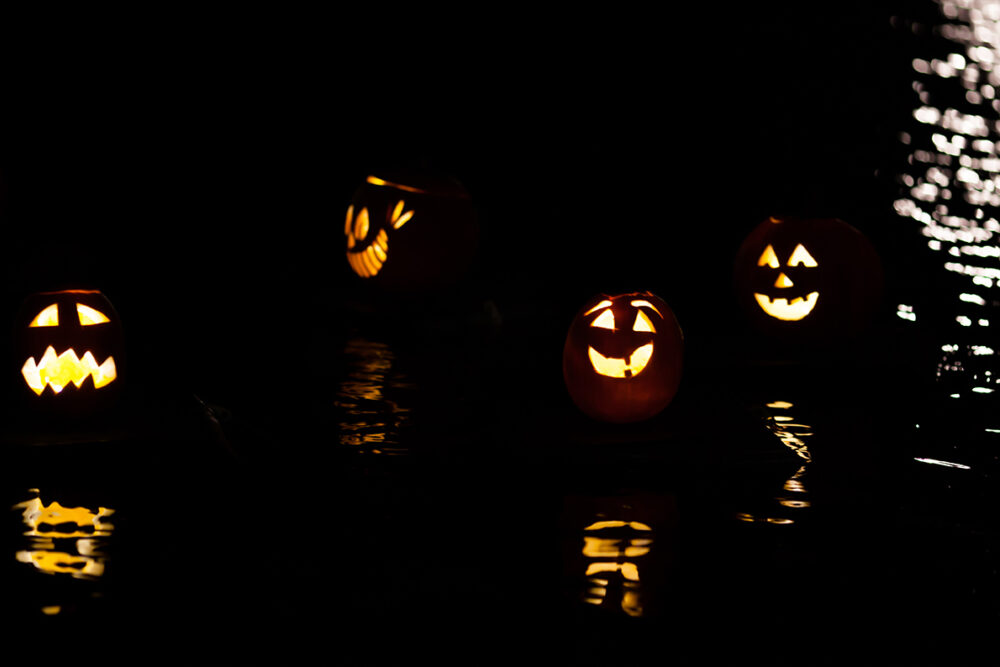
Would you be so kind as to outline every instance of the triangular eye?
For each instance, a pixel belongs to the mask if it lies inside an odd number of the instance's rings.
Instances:
[[[641,331],[655,333],[655,328],[649,318],[641,309],[637,314],[633,327],[633,331]]]
[[[801,264],[807,267],[816,267],[818,265],[814,258],[809,254],[802,244],[798,244],[793,251],[788,264],[790,266],[795,266]]]
[[[79,320],[81,325],[87,326],[105,323],[110,321],[106,315],[95,309],[85,305],[77,303],[76,305]]]
[[[768,265],[771,268],[779,268],[780,264],[774,251],[772,246],[769,244],[759,259],[757,265],[762,266]]]
[[[615,326],[615,319],[612,311],[609,309],[603,312],[595,318],[591,325],[593,327],[603,328],[607,329],[614,330]]]
[[[29,325],[29,327],[38,327],[59,326],[58,309],[57,304],[53,303],[45,308],[35,316]]]

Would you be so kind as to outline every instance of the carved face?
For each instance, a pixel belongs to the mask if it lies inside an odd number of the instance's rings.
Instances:
[[[405,200],[400,199],[394,206],[386,211],[386,220],[384,225],[371,225],[371,216],[367,207],[363,207],[355,214],[353,205],[349,206],[346,217],[345,232],[347,239],[347,257],[350,265],[356,274],[364,278],[374,277],[379,273],[388,259],[389,248],[388,239],[388,231],[402,228],[413,216],[413,210],[405,210]]]
[[[761,309],[769,316],[783,321],[798,321],[809,315],[815,306],[820,295],[819,291],[814,290],[804,294],[795,294],[795,284],[787,274],[792,272],[783,270],[772,245],[768,244],[756,264],[760,267],[767,267],[778,271],[773,285],[774,289],[770,297],[767,293],[754,292],[754,296]],[[802,243],[797,243],[785,266],[789,269],[800,266],[813,269],[819,265]]]
[[[601,420],[617,422],[637,421],[651,417],[666,407],[676,392],[680,377],[683,347],[682,335],[673,314],[664,302],[653,294],[647,292],[597,297],[578,313],[571,326],[564,349],[563,361],[564,377],[571,398],[586,413]]]
[[[735,288],[738,299],[751,324],[763,333],[804,342],[828,340],[858,333],[870,323],[881,297],[882,277],[880,264],[874,249],[863,235],[845,222],[835,219],[780,218],[772,217],[757,226],[745,240],[737,255],[734,271]]]
[[[652,339],[657,330],[650,318],[651,314],[662,324],[662,314],[648,299],[632,299],[629,305],[635,309],[635,318],[630,330],[635,333],[627,339],[633,343],[642,343],[630,350],[625,350],[622,357],[606,356],[592,345],[588,345],[588,357],[595,372],[602,376],[622,379],[635,377],[645,370],[653,355],[655,346]],[[607,330],[613,333],[618,331],[614,314],[613,301],[604,299],[585,313],[584,317],[596,314],[589,322],[589,327]],[[604,346],[620,350],[620,346],[612,344]],[[608,342],[595,340],[595,343]],[[626,311],[626,316],[632,315]]]
[[[122,344],[120,328],[116,314],[109,301],[99,292],[91,290],[64,290],[33,295],[25,303],[19,325],[20,372],[25,386],[38,396],[64,396],[75,393],[104,392],[119,379]]]
[[[356,193],[348,208],[344,225],[347,261],[353,273],[371,284],[392,290],[410,291],[436,287],[454,280],[463,273],[471,261],[477,234],[475,218],[468,195],[462,187],[450,180],[413,174],[386,177],[369,175]]]

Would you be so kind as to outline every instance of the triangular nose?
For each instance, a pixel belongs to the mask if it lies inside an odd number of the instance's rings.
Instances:
[[[793,286],[794,283],[782,272],[777,278],[773,286],[780,288],[785,288]]]

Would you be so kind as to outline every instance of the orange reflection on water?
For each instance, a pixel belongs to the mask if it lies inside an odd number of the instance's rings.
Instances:
[[[572,578],[584,577],[582,591],[574,585],[583,603],[612,612],[634,617],[647,616],[658,603],[656,592],[669,568],[669,548],[657,544],[673,524],[676,508],[672,497],[637,495],[620,497],[566,497],[567,506],[571,514],[568,527],[572,531],[567,542],[566,567]]]
[[[607,521],[594,523],[584,529],[584,545],[581,553],[589,560],[585,572],[590,585],[583,599],[587,604],[604,605],[607,601],[611,577],[619,577],[620,591],[618,602],[622,611],[631,616],[642,616],[643,608],[639,593],[640,579],[639,567],[640,559],[648,554],[653,543],[649,527],[641,524],[640,531],[632,527],[638,522]]]
[[[395,356],[390,346],[381,342],[357,338],[349,341],[345,347],[343,357],[346,367],[346,373],[338,388],[335,405],[339,410],[340,444],[374,454],[391,455],[407,453],[407,448],[400,446],[399,431],[409,420],[409,408],[398,404],[400,399],[411,386],[403,374],[394,368]]]
[[[766,403],[767,412],[764,418],[765,427],[770,431],[787,447],[805,462],[783,483],[782,494],[774,498],[778,504],[778,515],[774,515],[772,509],[757,514],[746,512],[737,513],[735,518],[740,521],[750,523],[763,523],[773,525],[791,525],[796,524],[797,514],[785,515],[785,510],[798,510],[810,508],[811,503],[808,499],[804,479],[812,457],[807,445],[807,440],[814,435],[813,427],[804,423],[789,412],[796,405],[790,401],[779,400]]]
[[[22,519],[27,528],[23,533],[29,540],[28,548],[17,551],[15,557],[18,562],[30,564],[40,571],[49,574],[67,574],[78,579],[94,579],[104,575],[106,556],[104,552],[105,539],[111,535],[114,526],[107,520],[115,510],[101,506],[96,510],[84,507],[66,507],[55,501],[47,504],[38,496],[13,506],[13,510],[22,510]]]

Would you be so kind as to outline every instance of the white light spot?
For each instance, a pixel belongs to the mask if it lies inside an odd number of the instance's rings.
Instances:
[[[921,457],[915,457],[914,460],[919,462],[951,468],[970,470],[971,467],[963,464],[929,458]]]

